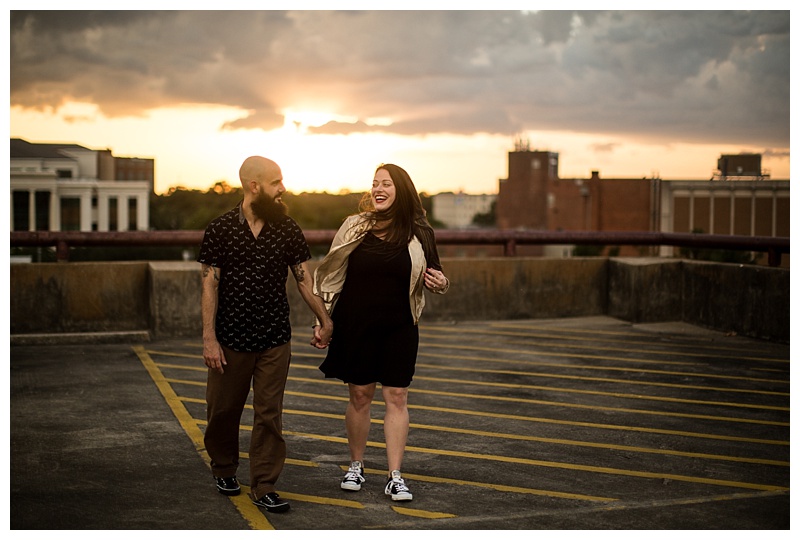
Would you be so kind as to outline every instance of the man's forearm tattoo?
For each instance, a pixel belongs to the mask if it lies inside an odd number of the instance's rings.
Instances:
[[[208,276],[209,271],[213,271],[214,279],[219,282],[219,277],[217,268],[206,265],[204,265],[202,271],[203,269],[203,276],[204,278]]]
[[[300,265],[295,265],[291,267],[291,268],[296,280],[299,282],[303,282],[305,278],[305,273],[303,267]]]

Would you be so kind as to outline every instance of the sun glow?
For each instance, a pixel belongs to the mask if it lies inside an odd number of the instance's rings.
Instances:
[[[337,115],[325,112],[315,111],[299,111],[291,109],[286,109],[281,112],[285,116],[284,129],[299,131],[306,133],[309,127],[320,127],[332,121],[346,123],[356,123],[359,118],[355,117]]]
[[[512,148],[512,137],[484,134],[469,135],[435,134],[424,136],[402,136],[379,130],[346,134],[321,134],[308,131],[330,121],[355,122],[354,118],[311,109],[286,109],[284,126],[268,132],[257,129],[226,129],[222,127],[249,113],[241,108],[214,106],[189,106],[154,109],[139,117],[106,117],[92,104],[70,103],[56,110],[36,111],[10,107],[11,137],[19,137],[35,143],[52,142],[74,143],[92,149],[109,149],[118,157],[154,158],[156,170],[155,191],[162,194],[172,187],[205,190],[221,180],[238,187],[238,169],[246,157],[260,154],[279,163],[287,189],[295,193],[318,191],[337,193],[344,191],[361,192],[369,189],[376,166],[381,163],[395,163],[407,169],[419,192],[464,191],[468,193],[497,193],[499,179],[507,175],[507,154]],[[764,150],[714,145],[649,145],[623,138],[593,134],[546,132],[527,132],[531,147],[558,152],[561,178],[585,178],[598,169],[602,177],[649,177],[656,174],[665,179],[708,178],[719,154]],[[765,155],[763,165],[775,179],[789,179],[789,157]],[[377,118],[365,121],[369,126],[391,124],[391,119]]]

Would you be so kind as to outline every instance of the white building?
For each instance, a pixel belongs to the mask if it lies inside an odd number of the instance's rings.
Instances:
[[[497,194],[482,194],[474,195],[462,193],[443,192],[432,196],[432,217],[446,225],[448,228],[457,229],[467,228],[472,226],[473,219],[476,214],[482,214],[490,212],[492,204],[497,198]]]
[[[153,190],[154,163],[153,159],[125,158],[113,157],[110,150],[93,150],[74,144],[39,144],[12,138],[10,146],[10,231],[35,231],[39,230],[60,231],[110,231],[147,230],[149,226],[149,197]]]

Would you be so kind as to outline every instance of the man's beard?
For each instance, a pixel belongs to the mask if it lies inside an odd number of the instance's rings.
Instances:
[[[274,199],[263,193],[259,193],[251,203],[251,208],[256,217],[270,223],[277,222],[288,213],[288,207],[281,201]]]

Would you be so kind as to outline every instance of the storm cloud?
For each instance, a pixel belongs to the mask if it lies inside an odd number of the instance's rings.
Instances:
[[[353,121],[331,123],[311,129],[320,133],[386,132],[407,135],[443,133],[513,135],[530,129],[632,135],[654,142],[723,142],[788,148],[790,129],[790,11],[622,11],[618,12],[560,11],[312,11],[12,11],[10,19],[10,105],[45,110],[73,101],[94,103],[108,117],[139,115],[152,108],[191,104],[231,105],[250,112],[245,118],[233,118],[220,129],[271,129],[283,126],[285,108],[323,110]]]

